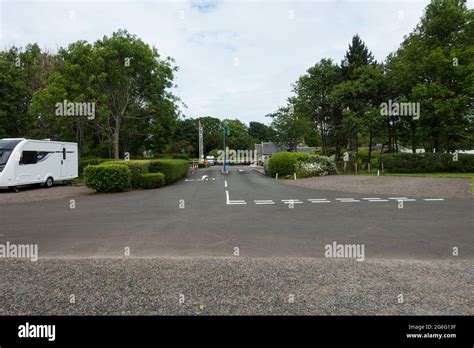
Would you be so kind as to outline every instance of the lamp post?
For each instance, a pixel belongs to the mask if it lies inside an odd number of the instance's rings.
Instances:
[[[227,168],[226,163],[227,159],[226,142],[226,135],[229,135],[230,132],[228,127],[224,125],[223,130],[223,139],[224,153],[224,157],[223,172],[226,173],[227,173]]]

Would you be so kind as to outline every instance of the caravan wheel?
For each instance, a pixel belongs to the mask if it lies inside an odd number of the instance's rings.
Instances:
[[[51,188],[53,186],[54,182],[53,178],[52,177],[48,177],[44,185],[45,188]]]

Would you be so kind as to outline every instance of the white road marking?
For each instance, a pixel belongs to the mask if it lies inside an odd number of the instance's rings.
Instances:
[[[382,198],[361,198],[364,200],[379,200]]]
[[[369,200],[369,202],[387,202],[390,200],[376,199],[374,200]]]
[[[203,175],[201,179],[202,180],[207,180],[208,178],[208,176],[207,175]]]
[[[195,181],[195,179],[185,179],[185,181]]]
[[[226,179],[224,182],[226,188],[228,185]]]
[[[416,199],[410,199],[406,198],[404,199],[399,199],[396,201],[402,201],[406,202],[411,201],[416,201]]]
[[[272,200],[254,200],[254,203],[257,205],[273,205],[276,203]]]
[[[287,199],[283,200],[280,200],[285,204],[292,204],[290,203],[297,204],[303,204],[303,202],[298,200],[299,199],[290,200],[286,200]]]
[[[388,199],[396,200],[409,199],[407,197],[389,197]]]
[[[442,198],[433,198],[429,199],[424,199],[424,201],[444,201],[444,199]]]
[[[322,201],[310,201],[310,203],[331,203],[331,201],[326,201],[320,200]]]
[[[227,189],[226,192],[226,204],[229,205],[243,205],[248,204],[244,201],[246,200],[230,200],[229,195],[229,193]]]
[[[336,198],[336,200],[340,201],[342,203],[351,203],[360,202],[360,200],[357,200],[353,198]]]

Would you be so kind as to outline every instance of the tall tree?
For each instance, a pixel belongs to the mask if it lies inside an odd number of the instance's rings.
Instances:
[[[275,131],[275,140],[277,144],[288,147],[290,151],[296,151],[299,144],[303,142],[309,126],[310,122],[301,110],[295,107],[295,98],[290,98],[287,106],[281,107],[275,112],[268,115],[267,116],[272,118],[272,127]]]

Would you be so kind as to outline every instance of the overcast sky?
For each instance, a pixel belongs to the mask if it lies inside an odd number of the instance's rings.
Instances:
[[[352,1],[346,0],[328,1],[249,1],[222,0],[142,1],[0,1],[0,41],[2,49],[11,45],[23,46],[35,42],[52,52],[77,40],[85,40],[92,42],[121,28],[135,34],[146,42],[157,47],[161,55],[173,57],[180,69],[176,76],[177,87],[174,91],[188,107],[182,111],[188,118],[209,115],[220,118],[237,118],[246,123],[250,121],[271,122],[265,115],[284,105],[291,92],[291,85],[311,66],[323,58],[331,58],[339,64],[353,35],[358,33],[379,62],[384,60],[387,54],[397,49],[403,38],[416,26],[428,1],[413,0],[401,1]]]

